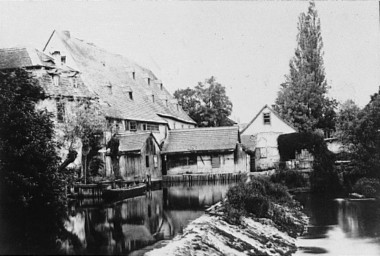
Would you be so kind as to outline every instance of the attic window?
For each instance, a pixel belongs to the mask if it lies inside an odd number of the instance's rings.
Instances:
[[[177,102],[176,106],[178,112],[179,110],[179,104]]]
[[[66,64],[66,56],[61,56],[61,62],[62,64]]]
[[[263,116],[264,125],[270,125],[271,123],[270,113],[264,113]]]
[[[150,85],[150,80],[151,80],[148,76],[147,81],[148,85]]]
[[[133,80],[135,80],[135,70],[134,72],[133,70],[132,75]]]
[[[152,101],[154,104],[155,100],[154,95],[152,95]]]
[[[166,107],[168,107],[168,100],[166,98],[165,103]]]
[[[112,85],[110,81],[107,85],[108,90],[108,94],[112,95]]]
[[[131,92],[128,93],[129,95],[130,100],[133,100],[133,92],[129,91]]]
[[[163,84],[161,82],[160,87],[160,89],[163,90]]]

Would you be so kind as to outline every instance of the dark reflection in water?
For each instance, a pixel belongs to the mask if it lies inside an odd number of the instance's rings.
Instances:
[[[184,227],[191,221],[202,215],[207,207],[221,200],[225,195],[229,186],[233,185],[233,182],[229,184],[200,184],[191,186],[184,184],[147,192],[146,195],[126,200],[112,204],[104,204],[100,199],[89,199],[77,202],[72,205],[70,209],[70,220],[66,222],[66,228],[78,238],[73,244],[64,244],[66,253],[95,254],[127,254],[153,244],[161,240],[167,240],[171,239],[176,235],[182,232]],[[141,250],[141,254],[146,251]]]
[[[304,206],[306,214],[310,217],[310,222],[306,234],[297,241],[299,249],[295,255],[308,255],[313,254],[336,255],[380,255],[380,202],[376,201],[366,200],[335,199],[331,197],[318,195],[305,194],[301,194],[296,197]]]

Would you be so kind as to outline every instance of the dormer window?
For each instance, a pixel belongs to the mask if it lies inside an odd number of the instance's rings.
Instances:
[[[108,82],[108,84],[106,84],[107,90],[109,95],[112,95],[112,86],[111,82]]]
[[[128,93],[129,95],[130,100],[133,100],[133,92],[131,91]]]
[[[271,123],[270,113],[263,113],[263,119],[264,125],[270,125]]]

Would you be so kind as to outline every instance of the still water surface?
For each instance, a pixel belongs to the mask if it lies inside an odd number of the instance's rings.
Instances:
[[[70,208],[70,217],[66,224],[66,228],[79,238],[75,245],[66,246],[66,253],[95,254],[126,254],[141,255],[152,245],[157,246],[157,241],[169,240],[178,234],[181,233],[188,223],[202,215],[205,209],[223,199],[229,186],[233,185],[234,183],[225,184],[218,183],[214,184],[199,184],[190,186],[187,184],[181,184],[148,192],[143,196],[128,199],[112,204],[105,204],[100,200],[89,199],[76,202]]]
[[[144,196],[128,199],[112,204],[105,204],[101,201],[91,200],[83,200],[72,205],[70,211],[70,219],[66,224],[67,228],[80,239],[74,244],[66,247],[66,253],[74,253],[87,254],[122,254],[141,255],[151,248],[155,247],[181,233],[188,223],[200,216],[204,213],[204,209],[224,198],[227,190],[232,184],[216,184],[202,184],[194,185],[182,184],[148,192]],[[380,255],[380,203],[375,201],[360,201],[308,194],[300,194],[295,197],[304,207],[305,213],[311,218],[306,234],[297,240],[297,245],[300,247],[295,256],[320,254],[325,255]]]
[[[376,201],[340,199],[326,196],[306,194],[302,194],[295,197],[305,206],[305,212],[310,218],[310,222],[305,235],[297,240],[297,245],[300,247],[295,256],[308,255],[314,255],[318,254],[323,255],[356,255],[354,256],[368,255],[375,256],[380,255],[380,203]]]

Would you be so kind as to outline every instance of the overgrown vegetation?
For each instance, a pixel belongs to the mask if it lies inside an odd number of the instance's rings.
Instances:
[[[380,198],[380,182],[378,179],[372,178],[362,178],[358,180],[353,187],[353,192],[363,195],[366,197],[371,198]]]
[[[56,240],[64,231],[62,220],[65,209],[65,188],[72,175],[67,169],[58,172],[59,160],[56,152],[57,144],[54,140],[53,122],[49,113],[35,110],[36,103],[46,97],[43,90],[27,71],[20,69],[14,71],[0,72],[0,153],[1,157],[0,166],[0,254],[51,254],[56,252]]]
[[[64,135],[60,138],[60,142],[67,147],[67,148],[71,153],[79,149],[74,148],[74,144],[81,144],[82,148],[82,164],[81,171],[82,169],[81,177],[88,176],[87,171],[91,163],[92,159],[98,155],[98,151],[102,148],[102,144],[103,132],[106,126],[106,119],[101,113],[98,105],[88,100],[83,100],[77,103],[75,112],[71,113],[67,113],[64,123],[60,124],[58,128],[62,129]],[[90,172],[94,172],[93,168],[97,165],[92,164]],[[99,166],[100,162],[97,166]],[[86,180],[84,180],[85,184]]]
[[[276,172],[270,177],[270,181],[274,183],[279,183],[285,186],[290,189],[296,188],[305,187],[309,184],[308,183],[307,179],[303,176],[301,172],[294,170],[282,170]]]
[[[303,228],[295,222],[293,217],[289,215],[289,211],[296,215],[299,214],[300,206],[291,196],[288,192],[286,187],[280,184],[270,182],[268,179],[260,178],[255,178],[246,183],[242,182],[230,188],[227,193],[227,200],[225,204],[226,214],[226,220],[233,224],[239,224],[242,216],[252,216],[258,218],[267,218],[272,220],[279,228],[279,229],[289,233],[289,235],[294,236],[301,232]]]
[[[302,133],[283,134],[278,137],[278,145],[281,161],[286,161],[291,159],[295,159],[295,155],[303,149],[305,149],[312,154],[314,158],[313,163],[313,171],[311,178],[311,186],[314,191],[325,192],[340,189],[338,175],[334,167],[335,157],[333,153],[329,151],[325,142],[322,134],[317,132],[306,132]]]

